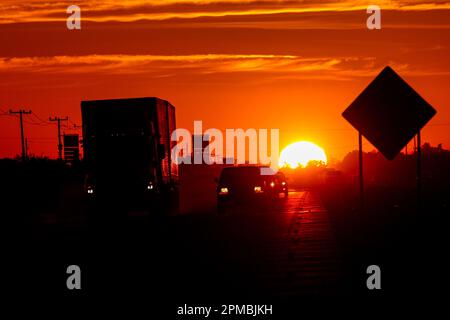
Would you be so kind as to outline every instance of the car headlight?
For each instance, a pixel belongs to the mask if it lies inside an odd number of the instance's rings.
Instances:
[[[149,184],[147,186],[147,190],[153,190],[154,189],[154,185],[153,182],[149,182]]]
[[[92,186],[88,186],[86,190],[87,193],[90,194],[94,194],[94,190]]]
[[[275,187],[275,183],[272,181],[270,184],[270,185],[272,188]]]
[[[255,186],[254,188],[254,192],[257,193],[263,193],[262,187],[260,186]]]
[[[220,187],[219,194],[221,195],[225,195],[229,193],[229,191],[227,187],[222,187],[221,189]]]

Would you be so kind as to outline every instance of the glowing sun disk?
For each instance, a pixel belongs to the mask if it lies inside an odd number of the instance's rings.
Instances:
[[[304,141],[293,143],[283,149],[280,155],[279,163],[280,167],[289,167],[294,169],[298,167],[306,167],[310,161],[314,161],[321,162],[325,164],[327,163],[327,158],[325,153],[323,149],[315,144],[310,142]]]

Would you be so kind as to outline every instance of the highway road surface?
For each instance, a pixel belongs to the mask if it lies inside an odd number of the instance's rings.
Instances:
[[[221,216],[212,208],[208,213],[182,215],[159,220],[137,215],[127,215],[123,220],[98,224],[80,223],[83,219],[73,218],[77,223],[73,226],[58,222],[57,216],[44,216],[39,225],[29,230],[21,243],[22,249],[15,252],[16,261],[22,261],[23,273],[16,283],[16,288],[31,292],[40,292],[52,295],[73,294],[66,289],[66,267],[72,264],[80,265],[82,273],[82,292],[91,296],[110,295],[118,296],[133,294],[158,296],[163,299],[185,301],[189,299],[241,299],[273,298],[280,299],[299,296],[336,295],[348,290],[341,255],[331,228],[328,213],[321,204],[318,195],[309,190],[293,190],[287,198],[282,195],[276,201],[260,205],[248,204],[234,207]],[[26,270],[32,265],[36,273],[29,277]]]

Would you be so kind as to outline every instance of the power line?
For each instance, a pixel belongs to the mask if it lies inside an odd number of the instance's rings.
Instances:
[[[1,112],[0,115],[1,116],[15,117],[16,119],[17,115],[15,114],[10,114],[10,113],[5,111],[2,109],[0,109]]]
[[[24,122],[31,125],[42,126],[46,127],[50,125],[51,124],[47,124],[39,123],[31,121],[24,120]]]
[[[41,127],[55,125],[54,123],[50,123],[49,121],[45,121],[34,113],[31,113],[31,116],[37,118],[29,120],[23,119],[23,122],[30,125],[39,126],[43,126]],[[6,112],[2,109],[0,107],[0,116],[6,116],[13,117],[17,118],[18,116],[17,114],[13,114]],[[37,120],[38,122],[34,121]]]
[[[53,125],[53,123],[48,122],[50,121],[44,120],[37,115],[38,114],[33,113],[33,115],[36,119],[42,123],[49,124]]]

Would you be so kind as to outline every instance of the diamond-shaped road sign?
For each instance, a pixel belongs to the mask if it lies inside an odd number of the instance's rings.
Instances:
[[[431,118],[436,114],[436,110],[428,103],[393,70],[388,65],[381,72],[355,100],[350,105],[341,115],[384,155],[387,159],[392,160]]]

